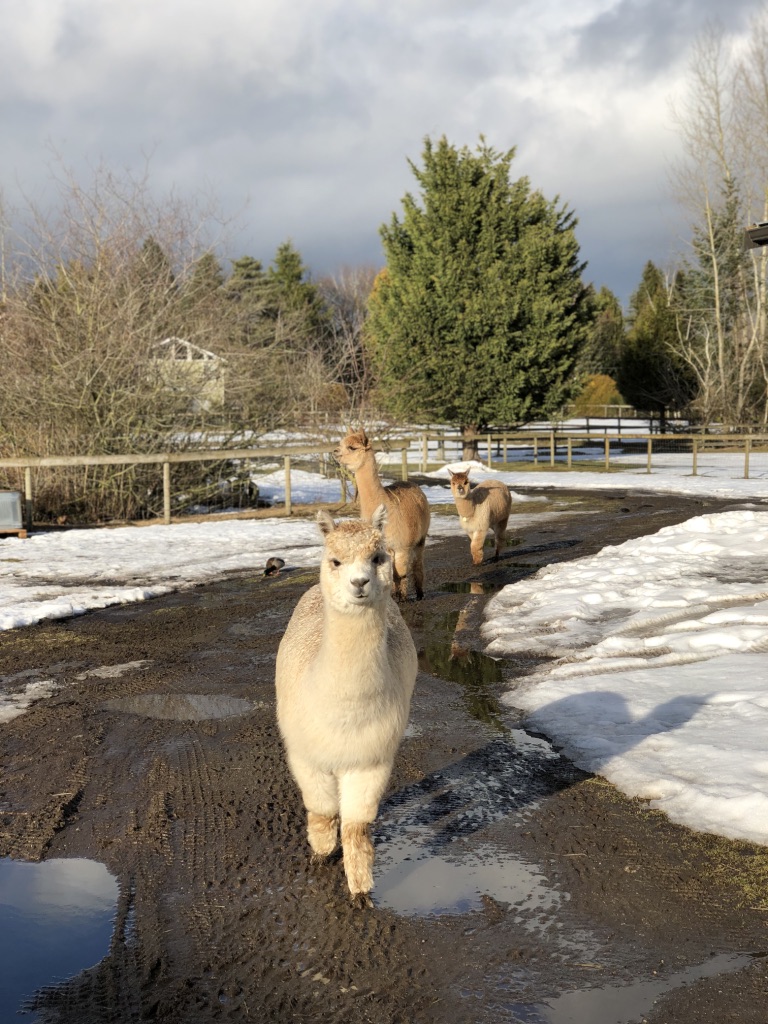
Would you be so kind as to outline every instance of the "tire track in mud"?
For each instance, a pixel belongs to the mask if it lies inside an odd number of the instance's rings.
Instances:
[[[73,692],[78,714],[60,715],[54,702],[13,732],[13,758],[19,770],[8,809],[23,808],[38,789],[47,794],[71,789],[64,751],[103,737],[87,754],[77,811],[51,839],[45,855],[90,856],[104,861],[121,882],[118,922],[109,954],[98,966],[47,994],[40,1024],[206,1024],[247,1021],[325,1024],[476,1024],[483,1020],[514,1019],[515,1009],[563,991],[640,976],[669,954],[685,962],[729,942],[748,948],[765,918],[734,911],[732,893],[702,874],[697,860],[709,846],[680,831],[680,853],[668,837],[679,834],[611,792],[597,801],[595,783],[568,784],[556,761],[539,807],[521,806],[529,779],[545,783],[543,766],[492,722],[475,715],[462,685],[422,674],[414,711],[421,733],[406,741],[397,763],[376,839],[380,846],[416,824],[427,854],[445,852],[453,826],[462,829],[461,848],[488,841],[545,867],[552,884],[573,896],[555,922],[568,938],[587,921],[601,945],[601,964],[585,964],[583,947],[572,952],[545,936],[525,934],[512,909],[488,898],[476,912],[438,920],[406,918],[385,908],[356,912],[348,905],[341,863],[311,866],[299,796],[288,775],[274,720],[272,662],[282,626],[310,580],[283,577],[273,586],[237,581],[183,595],[164,598],[139,609],[94,613],[60,630],[93,665],[154,657],[153,669],[118,682],[106,679]],[[431,548],[428,599],[405,609],[423,649],[436,638],[457,657],[483,649],[475,634],[483,600],[477,593],[464,603],[440,584],[467,580],[466,540]],[[103,708],[106,699],[160,691],[183,697],[190,689],[212,700],[225,692],[260,703],[251,714],[209,722],[163,721]],[[548,528],[523,537],[532,565],[519,567],[511,560],[484,567],[478,579],[492,588],[551,561],[586,549],[546,544]],[[713,998],[723,1020],[749,978],[719,981]],[[486,688],[489,701],[511,686],[510,673],[529,674],[541,661],[523,659]],[[43,661],[30,642],[28,658],[1,668],[15,671]],[[595,518],[594,549],[610,538]],[[681,1011],[675,1024],[700,1024],[701,1018]],[[57,748],[40,740],[59,726]],[[27,738],[40,763],[22,757]],[[526,816],[524,828],[511,829],[522,810]],[[686,857],[688,882],[678,880]],[[697,909],[706,895],[709,913]]]

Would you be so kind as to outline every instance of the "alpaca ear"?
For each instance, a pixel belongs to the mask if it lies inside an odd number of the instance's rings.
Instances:
[[[367,435],[364,430],[361,430],[361,440],[363,445],[366,450],[370,449],[371,445]]]
[[[384,531],[386,525],[387,515],[387,510],[385,504],[382,503],[377,507],[372,516],[371,520],[372,526],[382,532]]]
[[[336,530],[336,525],[330,514],[327,510],[320,510],[317,514],[316,519],[321,532],[325,537]]]
[[[457,474],[449,468],[448,467],[448,472],[451,479]]]

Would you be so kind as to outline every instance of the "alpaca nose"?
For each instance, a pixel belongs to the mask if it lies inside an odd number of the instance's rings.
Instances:
[[[358,589],[362,590],[369,582],[369,577],[357,577],[350,580],[352,586]]]

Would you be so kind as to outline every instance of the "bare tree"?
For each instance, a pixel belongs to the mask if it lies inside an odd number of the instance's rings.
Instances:
[[[753,257],[743,248],[744,226],[753,219],[764,219],[768,173],[768,104],[760,87],[767,82],[765,61],[766,23],[764,14],[753,23],[749,53],[742,57],[728,49],[723,31],[711,26],[696,40],[689,70],[689,92],[686,102],[674,112],[685,155],[674,171],[675,192],[691,215],[691,254],[683,263],[675,288],[679,352],[697,377],[699,391],[694,406],[705,423],[717,419],[733,424],[766,421],[766,332],[765,327],[766,253]]]
[[[220,447],[247,430],[252,434],[275,424],[284,415],[293,365],[281,349],[273,328],[255,307],[248,310],[248,330],[244,329],[242,308],[217,287],[200,288],[199,260],[212,254],[223,224],[209,200],[154,199],[146,176],[138,179],[99,168],[87,188],[66,172],[59,174],[56,204],[49,212],[30,205],[7,216],[3,234],[3,300],[0,315],[0,345],[4,368],[0,378],[0,452],[16,455],[78,454],[177,450],[192,445]],[[106,468],[65,477],[60,471],[36,484],[42,501],[49,493],[51,514],[67,510],[87,518],[153,515],[161,502],[148,471]],[[179,347],[162,348],[167,338],[182,338],[193,358],[178,361]]]
[[[344,387],[348,401],[349,416],[363,420],[373,383],[373,371],[364,346],[363,333],[367,310],[367,302],[378,271],[372,266],[343,267],[338,273],[320,280],[318,287],[330,311],[329,336],[326,346],[325,355],[332,377]]]

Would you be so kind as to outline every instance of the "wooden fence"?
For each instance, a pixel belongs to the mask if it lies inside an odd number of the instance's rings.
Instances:
[[[749,479],[752,459],[759,454],[768,474],[768,434],[713,435],[691,434],[660,435],[656,434],[592,434],[549,430],[517,432],[490,432],[476,438],[479,456],[489,468],[524,466],[575,468],[579,465],[594,470],[641,469],[651,474],[661,455],[677,457],[681,473],[699,474],[703,459],[723,456]],[[34,509],[33,470],[37,468],[109,465],[157,465],[162,475],[163,507],[162,523],[170,523],[172,516],[172,466],[181,463],[282,459],[285,472],[285,497],[282,515],[292,514],[291,471],[296,462],[327,459],[336,446],[323,443],[310,445],[136,454],[76,456],[18,457],[0,459],[0,469],[24,470],[24,511],[27,530],[31,529]],[[375,443],[376,448],[398,453],[402,479],[408,479],[409,472],[425,472],[437,466],[463,461],[463,439],[458,432],[425,431],[419,434]],[[340,479],[341,500],[345,502],[347,482],[343,472]]]
[[[34,502],[32,470],[37,468],[98,466],[103,465],[158,465],[162,472],[163,504],[163,522],[168,525],[171,521],[171,467],[175,464],[197,462],[245,461],[268,458],[282,458],[285,471],[285,496],[284,515],[292,514],[291,485],[291,463],[300,457],[317,456],[328,457],[336,447],[332,445],[314,445],[175,452],[171,453],[74,456],[19,457],[0,459],[0,469],[22,469],[24,474],[24,513],[26,529],[32,529]],[[411,441],[404,440],[387,445],[390,449],[401,450],[403,480],[408,478],[407,451]],[[341,487],[341,498],[346,501],[346,481],[342,476]]]

